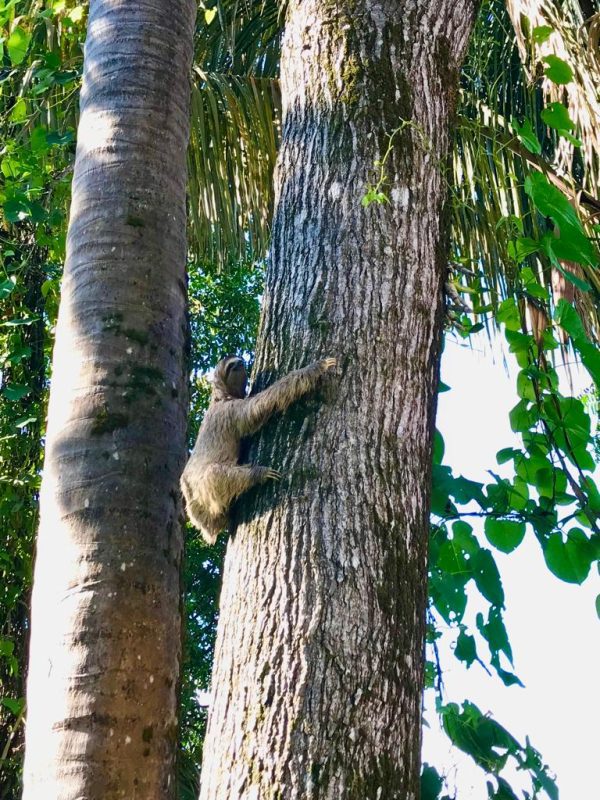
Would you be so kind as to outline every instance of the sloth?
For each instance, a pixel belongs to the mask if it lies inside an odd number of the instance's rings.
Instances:
[[[195,445],[181,477],[181,487],[185,500],[187,516],[208,544],[214,544],[219,533],[227,526],[229,506],[234,499],[252,487],[270,480],[279,480],[282,476],[275,470],[261,465],[238,465],[241,439],[259,430],[274,412],[283,411],[298,399],[315,388],[320,378],[335,367],[337,359],[327,358],[290,373],[255,396],[246,397],[247,375],[243,359],[235,356],[227,356],[220,361],[215,369],[211,402],[201,425]]]

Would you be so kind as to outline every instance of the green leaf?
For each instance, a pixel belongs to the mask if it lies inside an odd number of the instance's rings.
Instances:
[[[477,660],[477,654],[476,645],[474,637],[466,633],[463,625],[461,628],[456,644],[454,652],[455,656],[460,660],[466,663],[467,667],[471,666],[473,662]]]
[[[68,131],[63,134],[59,134],[56,130],[52,132],[47,134],[46,138],[48,145],[53,145],[64,146],[71,143],[74,139],[74,135],[72,131]]]
[[[589,341],[580,318],[574,307],[564,299],[560,299],[556,307],[553,320],[568,333],[572,340],[574,348],[579,352],[582,362],[597,386],[600,386],[600,351]]]
[[[554,29],[550,26],[545,25],[541,25],[535,27],[532,32],[532,37],[534,42],[539,45],[543,43],[548,40]]]
[[[570,66],[562,59],[554,55],[548,55],[543,58],[543,60],[547,65],[544,73],[549,80],[558,85],[565,85],[571,82],[573,78],[573,72]]]
[[[583,141],[574,136],[567,130],[562,129],[558,131],[560,136],[564,138],[571,143],[574,147],[582,147]]]
[[[517,377],[517,393],[520,398],[535,402],[536,400],[536,395],[535,386],[530,375],[528,374],[526,370],[521,370]]]
[[[506,463],[511,460],[513,460],[517,457],[522,455],[522,452],[511,447],[505,448],[497,452],[496,457],[497,463],[500,465]]]
[[[0,327],[9,328],[14,328],[19,327],[26,326],[30,325],[39,320],[39,317],[35,316],[36,317],[20,318],[14,318],[0,323]]]
[[[596,598],[595,603],[597,616],[600,618],[600,593]]]
[[[538,536],[546,536],[552,532],[556,527],[557,523],[557,514],[555,510],[549,510],[545,507],[535,505],[528,511],[528,520],[532,525],[535,531]]]
[[[499,776],[495,776],[498,782],[498,786],[497,790],[489,794],[489,800],[519,800],[518,796],[514,792],[506,780]]]
[[[526,118],[523,123],[523,125],[519,125],[518,121],[515,118],[511,119],[511,124],[516,132],[519,139],[528,150],[535,154],[541,154],[542,150],[541,145],[534,131],[530,120]]]
[[[2,697],[0,699],[0,703],[10,710],[15,716],[19,716],[23,709],[25,701],[24,698],[14,698]]]
[[[15,420],[14,425],[16,429],[20,430],[24,428],[28,425],[32,423],[37,421],[37,417],[33,416],[29,416],[27,417],[23,417]]]
[[[23,171],[23,167],[19,161],[9,157],[7,157],[1,160],[0,169],[3,175],[8,178],[18,178]]]
[[[528,295],[544,300],[548,299],[548,290],[540,284],[537,277],[529,266],[526,266],[521,269],[520,276]],[[537,243],[539,250],[539,243]]]
[[[484,529],[486,537],[490,543],[498,549],[505,553],[511,553],[522,542],[525,534],[525,523],[517,521],[496,519],[492,517],[487,517],[485,521]]]
[[[3,206],[4,215],[7,221],[13,223],[21,221],[29,216],[29,207],[25,201],[14,198],[6,201]]]
[[[499,664],[499,659],[492,657],[491,662],[492,665],[505,686],[518,685],[523,686],[523,684],[519,678],[513,673],[507,671],[501,668]]]
[[[544,434],[535,431],[531,431],[523,434],[523,442],[526,450],[532,455],[546,455],[550,452],[551,448],[547,438]]]
[[[440,569],[447,573],[452,575],[470,573],[470,569],[469,564],[459,543],[454,540],[448,540],[440,548],[437,564]]]
[[[462,504],[466,504],[473,500],[475,500],[481,504],[485,504],[485,499],[483,493],[483,484],[467,479],[462,476],[458,476],[454,481],[451,493],[455,500]]]
[[[432,495],[431,504],[433,513],[439,516],[444,516],[451,508],[450,496],[454,483],[451,468],[433,463],[432,476]]]
[[[14,642],[9,639],[0,639],[0,656],[8,657],[12,655],[14,651]]]
[[[443,781],[435,768],[424,762],[422,769],[421,778],[421,800],[438,800],[443,786]]]
[[[507,507],[516,511],[523,511],[527,506],[529,498],[529,492],[527,484],[518,477],[514,480],[514,485],[508,487],[507,500]]]
[[[557,130],[573,130],[576,126],[574,122],[570,117],[568,110],[561,102],[552,102],[541,112],[541,117],[548,126]]]
[[[494,605],[500,607],[504,605],[504,593],[500,576],[494,559],[490,551],[482,547],[472,560],[471,567],[476,586],[485,599]]]
[[[443,460],[445,450],[444,441],[442,436],[440,432],[436,429],[434,434],[433,453],[433,464],[440,464]]]
[[[25,101],[23,98],[19,98],[16,102],[12,108],[9,118],[11,122],[19,123],[25,121],[27,117],[27,106]]]
[[[508,215],[500,217],[495,226],[496,230],[500,229],[501,227],[506,226],[510,230],[515,229],[522,235],[524,231],[523,219],[513,214],[508,214]]]
[[[0,300],[3,300],[11,294],[15,287],[16,283],[16,276],[12,275],[6,280],[0,282]]]
[[[536,345],[535,341],[532,335],[528,334],[524,334],[519,331],[505,329],[505,337],[509,345],[509,352],[514,353],[518,364],[523,368],[527,367],[531,364],[530,352],[535,351]]]
[[[30,137],[30,142],[32,151],[37,154],[44,153],[50,148],[47,139],[47,130],[45,126],[39,125],[32,130]]]
[[[32,349],[28,345],[18,344],[13,346],[6,360],[13,364],[17,364],[21,362],[24,358],[28,358],[32,353]]]
[[[571,227],[559,227],[555,230],[559,235],[546,234],[542,240],[542,247],[548,256],[552,264],[574,285],[582,291],[588,292],[591,288],[588,282],[580,278],[571,271],[561,266],[561,261],[571,261],[594,266],[597,260],[592,244],[583,233]]]
[[[451,703],[438,709],[441,714],[443,727],[453,744],[471,756],[478,765],[488,772],[496,773],[504,767],[509,752],[514,752],[519,746],[515,739],[501,726],[496,721],[485,715],[472,703],[465,701],[463,705],[463,712],[459,711],[458,705]],[[506,752],[499,753],[498,749]]]
[[[521,263],[527,256],[539,251],[541,246],[540,243],[528,237],[519,237],[518,239],[508,242],[507,247],[508,255],[515,261]]]
[[[47,214],[42,204],[36,201],[31,201],[29,204],[30,219],[34,222],[40,222],[46,218]]]
[[[487,623],[484,624],[483,615],[479,612],[476,617],[476,623],[479,630],[486,640],[493,655],[497,657],[500,652],[503,652],[512,664],[512,650],[500,610],[497,608],[491,608],[489,612]]]
[[[557,443],[572,461],[573,459],[573,451],[578,450],[583,446],[584,451],[590,441],[591,421],[583,403],[576,397],[560,397],[543,401],[543,416],[549,423]],[[593,469],[593,465],[585,468]],[[581,462],[580,467],[585,467]]]
[[[461,620],[466,609],[467,601],[465,590],[465,576],[455,576],[437,571],[431,574],[430,583],[430,592],[433,603],[436,609],[448,624]]]
[[[473,534],[473,529],[471,525],[461,520],[459,520],[453,523],[452,528],[453,541],[457,543],[465,553],[471,556],[478,552],[480,548],[479,544],[476,538]]]
[[[563,193],[550,183],[544,174],[536,172],[527,176],[524,186],[526,192],[532,199],[542,214],[552,217],[558,225],[577,228],[581,230],[581,224],[572,205]]]
[[[581,480],[582,487],[588,496],[588,502],[591,509],[595,514],[600,514],[600,492],[596,483],[592,476],[586,476]]]
[[[373,203],[382,204],[389,203],[389,199],[385,193],[377,190],[376,187],[370,187],[362,198],[361,201],[362,206],[366,208]]]
[[[567,541],[564,542],[561,533],[556,533],[551,535],[546,542],[544,548],[544,557],[549,570],[560,579],[566,582],[580,584],[584,581],[588,574],[592,563],[595,559],[594,549],[590,541],[582,530],[577,527],[567,533]]]
[[[543,468],[536,470],[532,483],[536,488],[541,497],[546,497],[553,500],[556,494],[563,492],[566,487],[566,477],[563,471],[552,466],[549,468]]]
[[[517,331],[521,329],[521,322],[518,309],[515,300],[512,298],[508,298],[501,302],[496,313],[496,318],[499,323],[504,323],[507,329],[510,330]]]
[[[583,228],[574,208],[564,194],[558,189],[550,184],[546,176],[541,173],[537,172],[531,174],[526,178],[524,186],[526,192],[531,198],[535,205],[542,214],[551,218],[558,227],[560,234],[559,238],[546,236],[542,241],[543,246],[549,254],[554,254],[556,258],[576,261],[582,263],[592,265],[596,263],[597,259],[594,249],[585,235]]]
[[[537,486],[537,476],[540,471],[551,473],[553,469],[552,463],[549,459],[542,455],[536,455],[526,459],[520,460],[516,466],[518,476],[531,485]]]
[[[3,388],[2,393],[9,401],[18,401],[30,393],[31,389],[25,385],[13,383],[7,385]]]
[[[529,408],[529,401],[522,399],[513,408],[509,413],[509,418],[511,429],[515,432],[519,432],[528,431],[535,421],[535,414],[534,410]]]
[[[567,301],[562,297],[558,302],[554,314],[554,321],[558,324],[574,339],[587,338],[582,322],[575,308]]]
[[[17,25],[6,42],[7,50],[13,66],[20,64],[24,59],[27,53],[31,36],[26,30]]]

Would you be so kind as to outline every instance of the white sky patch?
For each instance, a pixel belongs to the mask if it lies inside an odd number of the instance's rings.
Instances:
[[[196,692],[196,696],[197,702],[200,707],[209,707],[211,703],[211,692],[208,690],[198,689]]]

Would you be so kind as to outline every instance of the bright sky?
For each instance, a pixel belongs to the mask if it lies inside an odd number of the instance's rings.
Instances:
[[[522,545],[510,555],[495,552],[506,594],[505,620],[512,645],[516,672],[526,687],[504,687],[499,678],[487,675],[477,663],[467,670],[454,657],[445,642],[441,648],[447,702],[471,699],[484,713],[489,711],[523,744],[527,736],[557,776],[561,800],[592,800],[600,795],[597,763],[600,756],[600,692],[597,685],[600,672],[600,629],[594,603],[600,587],[595,569],[581,587],[561,582],[548,571],[534,535],[529,530]],[[511,376],[507,374],[500,353],[494,356],[481,333],[473,350],[448,339],[442,363],[442,380],[453,388],[439,397],[438,426],[446,442],[445,462],[459,475],[488,482],[485,470],[496,467],[495,454],[501,448],[519,444],[519,438],[509,429],[508,412],[518,400],[514,387],[517,367],[510,361]],[[451,795],[456,788],[457,800],[486,800],[485,774],[466,756],[449,746],[449,741],[439,727],[433,709],[433,692],[427,692],[426,716],[431,728],[425,728],[423,758],[446,774]],[[529,788],[529,783],[513,772],[515,787]],[[582,376],[574,375],[575,390],[583,389]]]

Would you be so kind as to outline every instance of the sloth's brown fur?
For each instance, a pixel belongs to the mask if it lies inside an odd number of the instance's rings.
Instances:
[[[283,411],[299,398],[314,389],[320,377],[335,366],[335,359],[329,358],[292,372],[255,396],[245,397],[247,377],[243,360],[234,356],[228,356],[220,361],[215,371],[211,403],[205,415],[193,450],[181,478],[181,487],[185,498],[187,515],[209,544],[214,544],[219,533],[227,526],[229,506],[235,498],[253,486],[271,479],[277,480],[281,477],[276,471],[261,465],[238,465],[241,438],[257,431],[275,411]]]

